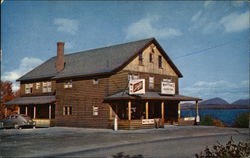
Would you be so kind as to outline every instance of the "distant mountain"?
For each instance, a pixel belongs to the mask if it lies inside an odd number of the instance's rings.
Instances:
[[[249,99],[240,99],[236,101],[231,104],[244,105],[249,105]]]
[[[209,109],[213,110],[218,109],[249,109],[249,100],[247,99],[241,99],[236,101],[231,104],[230,104],[222,98],[216,97],[211,99],[205,100],[199,103],[199,109]],[[184,103],[182,104],[181,105],[181,109],[195,109],[195,107],[196,107],[194,103]]]
[[[217,104],[215,105],[221,104],[225,105],[226,104],[230,104],[228,102],[221,98],[217,97],[215,98],[209,99],[201,102],[198,104],[202,105],[206,105],[211,104],[209,105],[213,104]]]

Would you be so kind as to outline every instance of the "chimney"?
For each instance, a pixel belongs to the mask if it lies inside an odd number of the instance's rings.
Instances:
[[[56,65],[56,71],[59,72],[63,70],[64,68],[64,42],[57,42],[57,50]]]

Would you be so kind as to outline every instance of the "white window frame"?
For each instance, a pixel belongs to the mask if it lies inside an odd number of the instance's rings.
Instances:
[[[93,116],[98,116],[99,114],[99,107],[97,106],[92,106],[93,110]]]
[[[32,93],[33,84],[31,83],[27,84],[25,84],[25,94],[29,94]]]
[[[37,91],[40,87],[40,82],[37,82],[36,85],[36,86]]]
[[[43,91],[42,89],[43,93],[47,93],[52,91],[52,85],[51,81],[47,81],[49,82],[43,82],[42,85]]]
[[[154,77],[149,77],[149,89],[154,89]]]
[[[64,84],[64,88],[72,88],[73,87],[73,83],[72,80],[67,80]]]
[[[93,84],[95,85],[99,84],[99,80],[97,79],[93,79]]]

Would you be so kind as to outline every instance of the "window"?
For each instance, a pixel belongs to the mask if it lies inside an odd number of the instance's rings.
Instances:
[[[44,93],[49,92],[51,92],[52,91],[51,86],[51,82],[43,82],[43,91]]]
[[[149,62],[152,63],[153,63],[153,52],[150,52],[149,57]]]
[[[139,65],[143,65],[143,55],[141,51],[139,54]]]
[[[63,115],[72,115],[72,106],[64,106],[63,109]]]
[[[93,116],[98,116],[98,106],[93,106]]]
[[[25,84],[25,94],[29,94],[32,93],[33,84],[31,83],[29,84]]]
[[[40,87],[40,82],[36,83],[36,89],[39,89]]]
[[[128,77],[128,81],[135,79],[139,79],[139,75],[137,74],[129,74]]]
[[[64,84],[64,88],[72,88],[73,82],[72,84],[72,80],[67,80]]]
[[[149,77],[149,89],[153,89],[154,87],[154,77]]]
[[[158,56],[158,67],[161,68],[162,68],[162,56]]]
[[[93,84],[95,85],[99,83],[99,80],[97,79],[93,79]]]

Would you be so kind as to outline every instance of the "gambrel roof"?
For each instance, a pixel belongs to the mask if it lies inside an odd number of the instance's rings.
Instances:
[[[56,63],[56,56],[51,58],[37,67],[35,68],[18,79],[18,81],[32,80],[39,79],[46,79],[44,78],[52,79],[56,79],[76,77],[84,76],[89,75],[94,75],[109,74],[114,73],[120,70],[133,60],[138,54],[138,53],[143,51],[147,47],[151,44],[154,43],[160,51],[164,57],[179,77],[183,77],[181,73],[158,43],[155,38],[148,38],[150,39],[145,39],[137,41],[121,44],[100,48],[68,54],[65,54],[64,58],[65,60],[65,66],[62,71],[57,73],[55,65]]]

